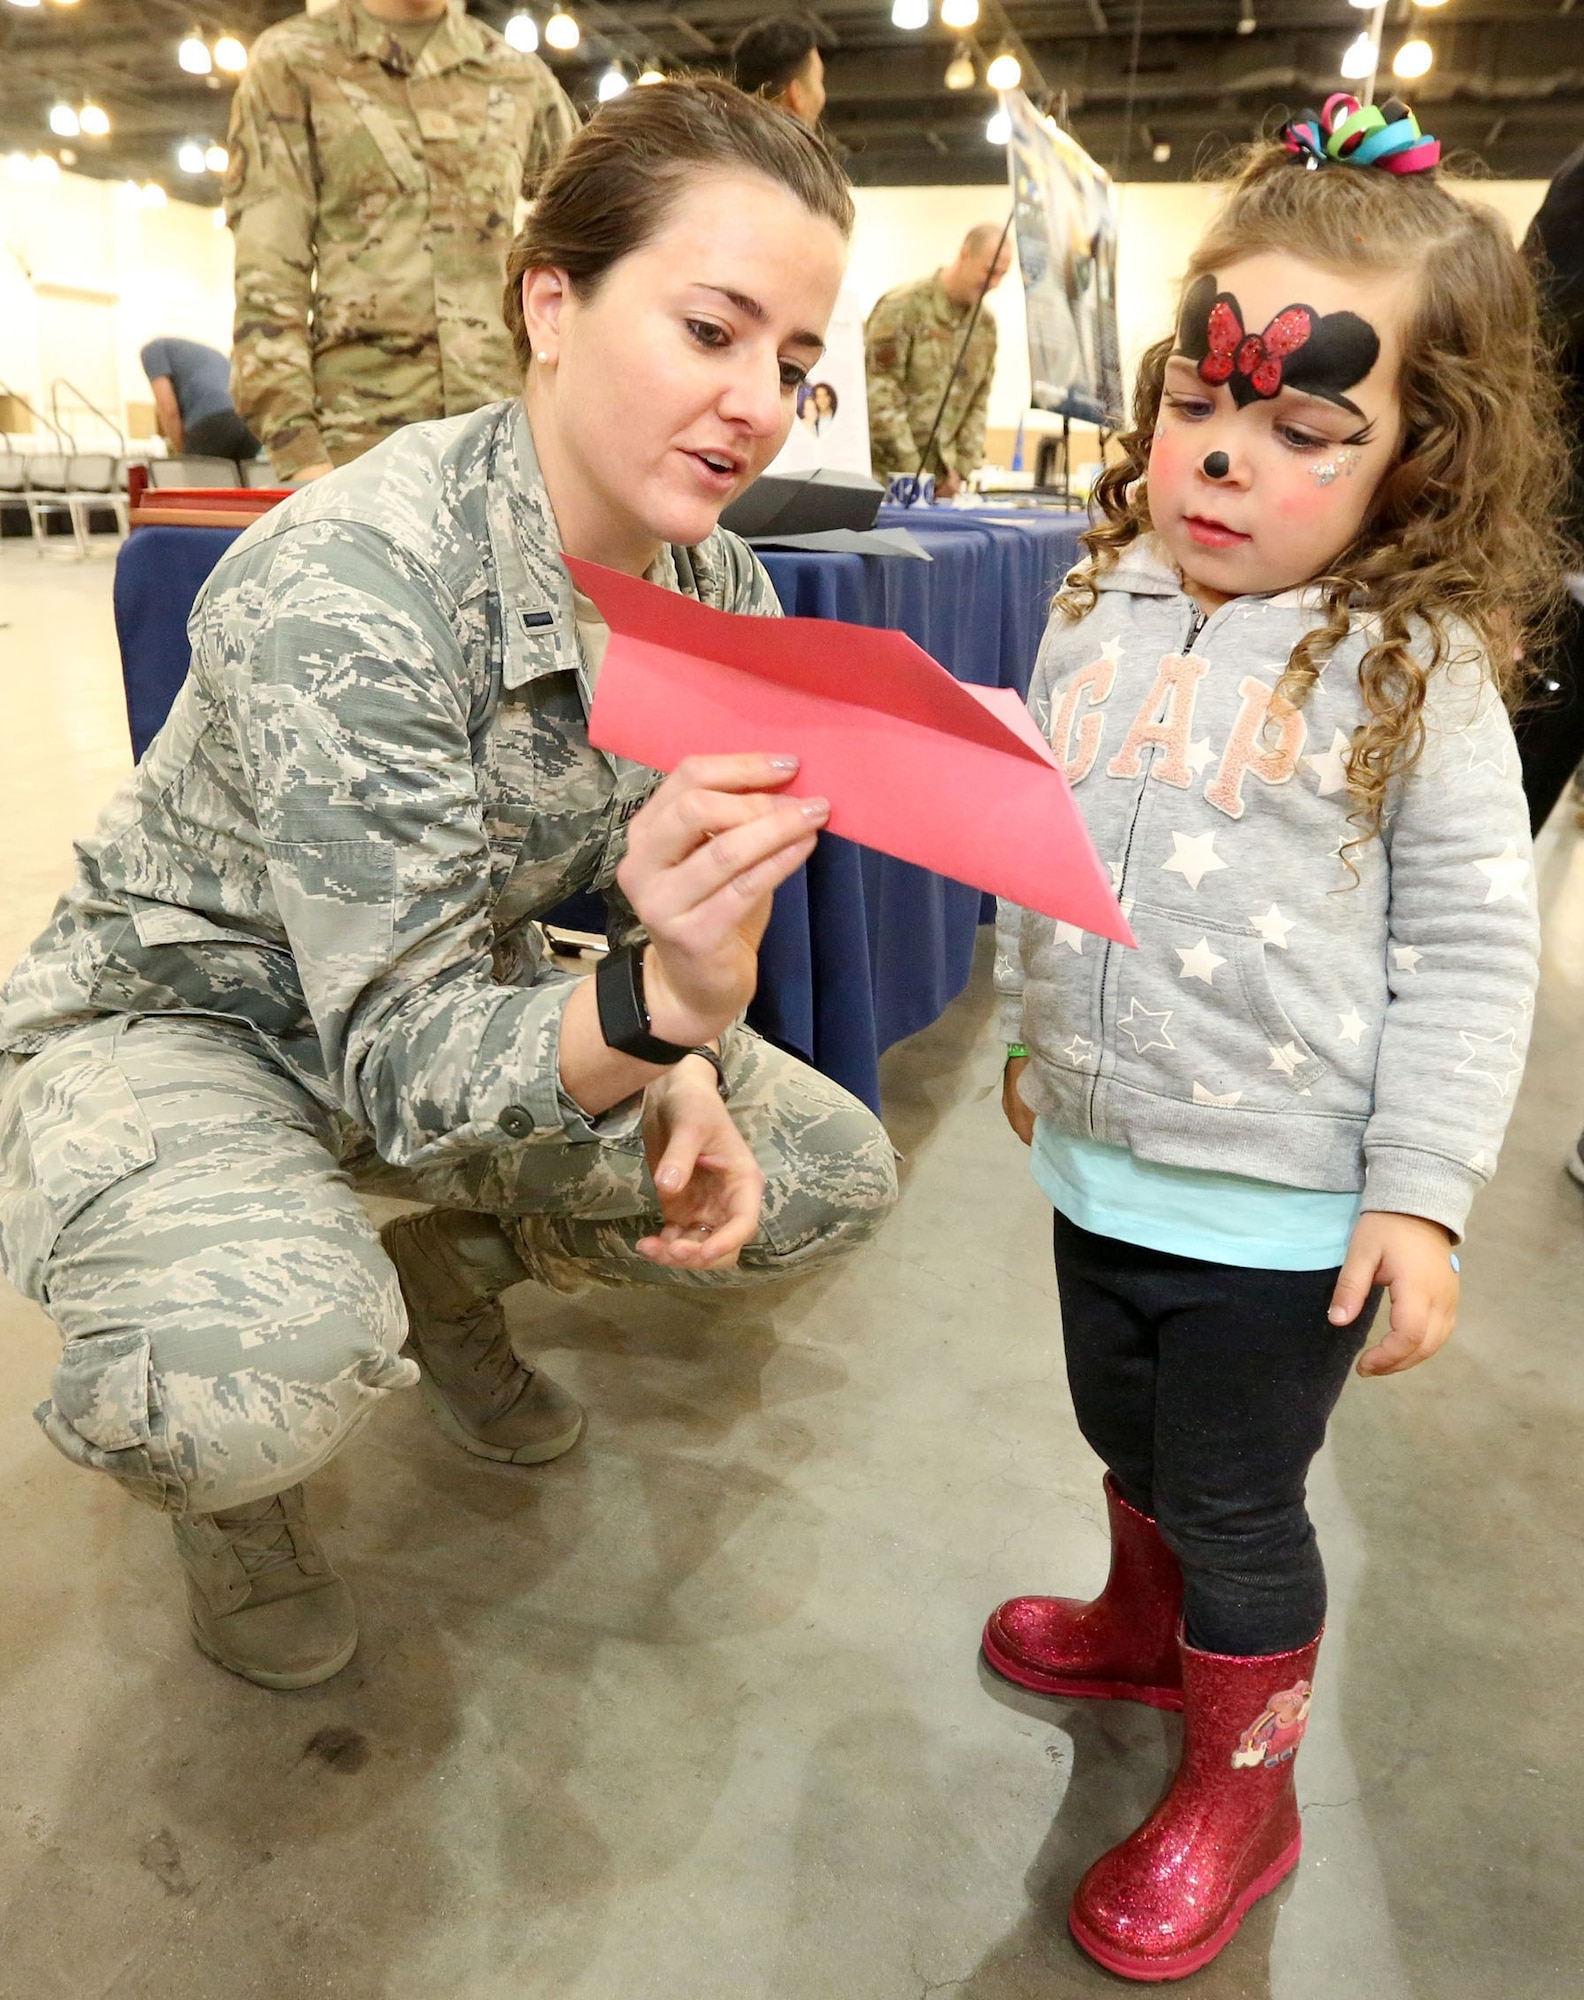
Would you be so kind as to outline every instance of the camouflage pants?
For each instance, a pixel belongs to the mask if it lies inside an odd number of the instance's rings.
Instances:
[[[896,1194],[891,1148],[877,1119],[836,1085],[746,1032],[727,1038],[731,1109],[768,1178],[761,1227],[735,1271],[712,1276],[663,1270],[637,1255],[636,1241],[655,1227],[658,1209],[638,1135],[607,1143],[529,1140],[424,1174],[395,1174],[266,1056],[246,1030],[199,1020],[113,1018],[62,1034],[26,1062],[0,1058],[0,1211],[0,1261],[14,1285],[53,1317],[66,1342],[39,1419],[50,1440],[73,1461],[108,1472],[139,1498],[166,1511],[218,1511],[287,1488],[325,1464],[388,1391],[415,1381],[397,1278],[353,1189],[354,1180],[381,1192],[499,1215],[532,1277],[563,1291],[591,1284],[731,1285],[805,1271],[873,1233]]]

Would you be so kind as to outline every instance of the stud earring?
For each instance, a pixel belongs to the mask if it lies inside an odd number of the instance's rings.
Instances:
[[[1217,481],[1225,478],[1230,470],[1229,455],[1224,451],[1215,451],[1206,456],[1201,467],[1207,477]]]
[[[549,359],[547,351],[540,350],[536,352],[536,360],[542,364],[547,364]]]

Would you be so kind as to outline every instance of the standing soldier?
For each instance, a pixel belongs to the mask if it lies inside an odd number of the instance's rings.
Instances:
[[[405,423],[467,412],[516,392],[518,381],[498,304],[517,203],[570,140],[577,118],[546,65],[466,13],[465,0],[339,0],[329,13],[280,23],[260,36],[233,109],[225,208],[236,242],[236,305],[232,384],[237,410],[262,441],[279,478],[315,478],[363,453]]]
[[[894,289],[879,299],[866,324],[866,361],[873,470],[882,481],[896,474],[934,473],[938,493],[949,498],[982,462],[988,401],[996,354],[996,327],[993,317],[980,311],[954,381],[953,372],[969,321],[983,295],[1000,283],[1010,265],[1010,249],[1000,226],[986,223],[969,230],[953,263],[934,275]],[[927,465],[923,457],[944,396],[945,408]]]

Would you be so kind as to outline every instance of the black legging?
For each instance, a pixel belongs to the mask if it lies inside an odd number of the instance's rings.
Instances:
[[[1549,649],[1532,697],[1519,712],[1515,722],[1523,785],[1529,809],[1532,834],[1538,834],[1584,755],[1584,609],[1570,599],[1562,618],[1553,647]]]
[[[1326,1317],[1338,1270],[1287,1272],[1235,1268],[1123,1243],[1079,1229],[1057,1212],[1055,1252],[1069,1383],[1080,1428],[1132,1506],[1154,1517],[1182,1567],[1187,1638],[1196,1648],[1242,1656],[1264,1655],[1308,1644],[1324,1624],[1326,1601],[1323,1566],[1305,1504],[1306,1474],[1380,1299],[1377,1292],[1351,1327],[1333,1327]]]

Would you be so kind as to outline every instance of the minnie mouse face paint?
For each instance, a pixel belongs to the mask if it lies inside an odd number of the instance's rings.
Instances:
[[[1356,538],[1397,449],[1401,421],[1396,388],[1399,325],[1406,305],[1406,278],[1325,269],[1284,253],[1262,252],[1198,279],[1185,295],[1149,458],[1148,501],[1156,532],[1202,604],[1289,588],[1311,579]]]

